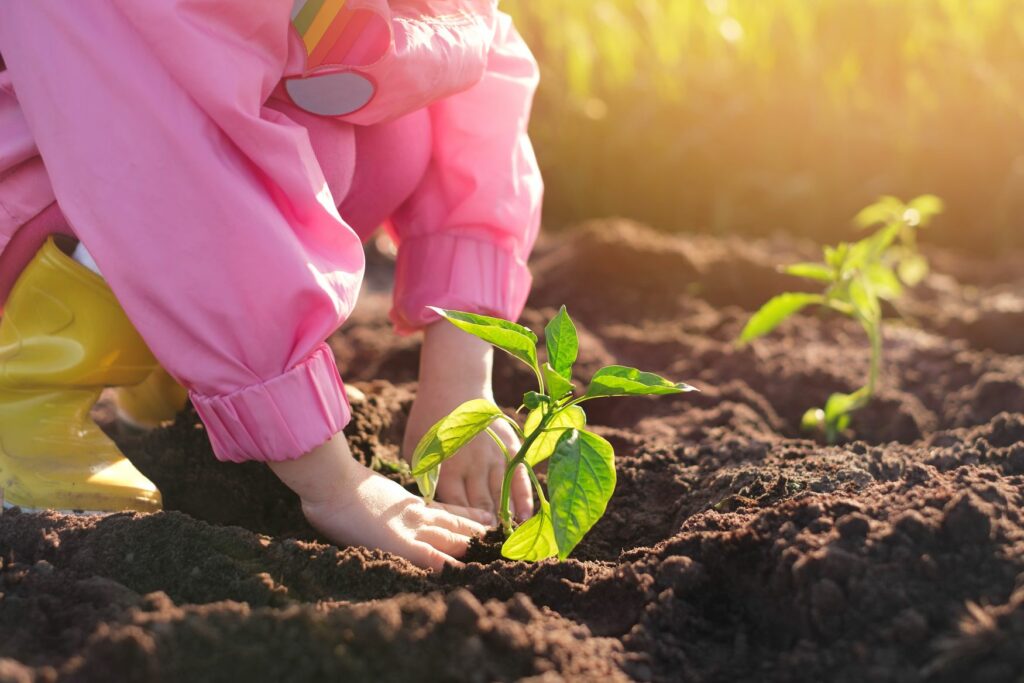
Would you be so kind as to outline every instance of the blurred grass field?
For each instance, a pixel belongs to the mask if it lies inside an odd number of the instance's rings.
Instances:
[[[850,217],[881,193],[910,197],[930,191],[946,200],[947,210],[924,240],[990,252],[1024,243],[1024,0],[543,0],[505,0],[503,8],[513,14],[542,65],[543,79],[531,129],[548,185],[546,224],[552,227],[595,216],[626,215],[665,229],[754,234],[787,231],[821,240],[851,235]]]

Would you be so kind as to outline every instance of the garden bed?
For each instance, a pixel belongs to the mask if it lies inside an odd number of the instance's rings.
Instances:
[[[564,302],[580,328],[582,377],[611,362],[637,366],[697,385],[703,393],[664,398],[596,401],[587,407],[594,430],[616,445],[619,483],[608,512],[568,561],[528,565],[499,560],[494,544],[478,543],[466,568],[430,575],[382,553],[321,543],[303,520],[295,499],[263,466],[216,463],[194,412],[187,411],[168,429],[118,437],[133,460],[163,491],[167,512],[87,517],[9,512],[0,517],[0,681],[125,680],[534,680],[1012,680],[1024,667],[1024,365],[1024,258],[975,260],[953,252],[930,251],[935,272],[903,305],[904,323],[887,326],[883,379],[876,402],[854,417],[855,440],[826,447],[799,434],[800,415],[829,395],[861,386],[869,353],[856,323],[811,314],[785,322],[778,332],[741,350],[732,344],[750,313],[771,294],[798,288],[801,282],[776,272],[775,265],[818,255],[814,245],[783,238],[755,241],[665,235],[624,222],[605,222],[546,239],[535,253],[535,290],[522,322],[536,329]],[[331,342],[346,380],[363,391],[348,436],[361,458],[389,470],[415,390],[417,342],[392,336],[386,320],[389,261],[375,256],[361,307]],[[502,357],[497,372],[498,403],[515,406],[533,376]]]

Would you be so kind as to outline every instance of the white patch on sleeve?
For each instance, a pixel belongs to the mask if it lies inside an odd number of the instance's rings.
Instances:
[[[364,107],[372,100],[376,89],[373,83],[366,77],[354,72],[344,72],[312,76],[287,80],[285,85],[289,96],[295,105],[307,112],[322,116],[338,117],[353,113]]]

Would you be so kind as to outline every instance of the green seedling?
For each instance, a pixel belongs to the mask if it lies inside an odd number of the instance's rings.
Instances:
[[[824,434],[829,443],[834,443],[849,428],[852,414],[868,404],[876,392],[882,360],[882,301],[894,302],[902,295],[905,286],[915,286],[927,276],[929,269],[927,259],[917,251],[917,229],[926,226],[943,208],[942,200],[932,195],[923,195],[906,204],[894,197],[886,196],[859,212],[853,221],[862,229],[878,228],[873,234],[857,242],[824,248],[824,262],[799,263],[782,268],[784,272],[819,283],[824,289],[823,293],[787,292],[772,298],[751,317],[740,336],[740,343],[747,343],[772,331],[784,320],[809,306],[821,306],[856,320],[866,332],[872,350],[866,385],[851,393],[833,393],[823,408],[810,408],[802,418],[802,429]]]
[[[502,547],[502,556],[515,560],[538,561],[557,556],[564,560],[599,519],[603,516],[616,484],[613,447],[608,441],[586,429],[586,415],[580,404],[603,397],[677,394],[695,390],[687,384],[671,382],[655,374],[615,365],[597,370],[584,393],[577,396],[571,374],[578,355],[578,339],[575,327],[564,306],[545,328],[546,363],[541,364],[538,355],[538,336],[528,328],[509,321],[451,310],[433,309],[453,325],[488,342],[529,366],[536,377],[538,390],[525,393],[520,407],[529,410],[523,428],[490,400],[478,399],[464,403],[432,427],[416,447],[410,468],[424,499],[432,501],[442,464],[479,435],[486,433],[502,450],[507,463],[500,496],[499,516],[506,539]],[[535,515],[516,528],[510,510],[510,488],[515,470],[522,465],[527,471],[540,504]],[[490,426],[497,420],[507,421],[519,435],[523,444],[513,455]],[[547,496],[533,469],[549,459]]]

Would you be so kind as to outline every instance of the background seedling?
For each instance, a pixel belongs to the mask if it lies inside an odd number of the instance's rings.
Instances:
[[[866,406],[876,392],[882,359],[882,300],[893,302],[901,296],[905,286],[915,286],[930,272],[927,260],[917,249],[917,229],[926,226],[943,208],[942,200],[932,195],[923,195],[906,204],[894,197],[886,196],[859,212],[854,221],[862,230],[880,226],[873,234],[857,242],[824,248],[824,261],[799,263],[782,268],[784,272],[820,283],[824,286],[824,293],[787,292],[772,298],[751,317],[740,336],[740,342],[745,343],[771,332],[784,320],[810,305],[822,306],[852,318],[861,324],[867,335],[871,350],[870,366],[866,385],[851,393],[833,393],[823,407],[810,409],[803,415],[802,426],[805,430],[822,432],[831,444],[849,427],[852,413]]]
[[[524,393],[522,408],[530,410],[522,428],[491,401],[479,399],[462,404],[428,431],[414,451],[411,468],[422,495],[432,501],[442,463],[483,432],[493,439],[505,455],[507,465],[501,490],[499,515],[506,538],[501,551],[504,557],[516,560],[538,561],[556,556],[564,560],[604,513],[616,485],[613,447],[608,441],[586,429],[586,416],[581,403],[602,397],[676,394],[695,390],[685,383],[673,383],[657,375],[618,365],[604,367],[594,374],[585,393],[576,397],[571,373],[578,354],[578,337],[573,323],[564,306],[545,328],[546,363],[541,364],[537,355],[538,337],[529,328],[501,319],[449,310],[433,309],[455,326],[488,342],[529,366],[536,377],[538,390]],[[540,501],[535,515],[516,529],[510,510],[510,487],[515,470],[525,466]],[[514,455],[490,427],[495,420],[507,420],[520,436],[523,444]],[[547,496],[534,471],[537,465],[549,459]]]

